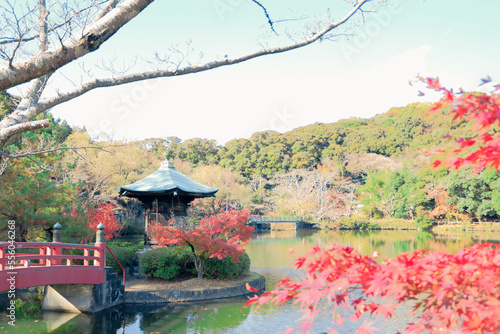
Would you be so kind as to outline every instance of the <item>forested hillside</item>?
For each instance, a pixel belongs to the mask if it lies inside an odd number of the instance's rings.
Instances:
[[[465,123],[456,121],[453,125],[445,110],[427,116],[428,104],[414,103],[405,107],[392,109],[385,113],[370,119],[351,118],[330,124],[313,124],[282,134],[272,131],[255,132],[249,139],[235,139],[219,147],[215,141],[200,138],[182,141],[178,138],[172,137],[165,140],[149,140],[156,150],[168,150],[169,158],[179,158],[196,166],[202,164],[217,164],[230,169],[247,178],[258,176],[269,178],[276,172],[283,173],[295,169],[314,168],[326,158],[336,161],[350,154],[360,154],[373,153],[387,157],[400,158],[405,154],[414,154],[448,145],[449,140],[442,139],[447,134],[461,132],[466,135],[464,131]]]
[[[496,173],[492,171],[475,174],[469,171],[451,172],[443,168],[431,169],[429,152],[447,148],[453,143],[449,136],[466,137],[471,126],[464,122],[453,121],[444,109],[428,115],[429,105],[415,102],[405,107],[395,108],[369,119],[350,118],[331,124],[312,124],[282,134],[272,131],[257,132],[247,139],[235,139],[221,146],[213,140],[196,138],[183,141],[177,137],[155,138],[129,143],[94,142],[84,129],[70,129],[65,122],[54,121],[49,129],[30,132],[12,142],[0,159],[3,173],[0,178],[2,184],[0,217],[24,222],[25,230],[18,232],[27,237],[39,220],[37,235],[48,229],[55,220],[64,221],[69,219],[66,214],[78,208],[82,212],[81,202],[90,207],[109,202],[119,204],[121,214],[132,224],[141,208],[135,201],[117,197],[116,188],[139,180],[156,170],[164,159],[172,160],[178,170],[205,184],[221,189],[215,198],[196,201],[191,213],[196,216],[225,210],[226,204],[236,209],[250,208],[253,214],[303,216],[314,222],[326,222],[344,217],[428,219],[497,219],[500,212],[500,182]],[[2,96],[0,119],[11,111],[10,105],[16,101],[12,97]],[[11,159],[14,155],[45,150],[52,152]],[[61,149],[65,147],[81,147],[77,150]]]

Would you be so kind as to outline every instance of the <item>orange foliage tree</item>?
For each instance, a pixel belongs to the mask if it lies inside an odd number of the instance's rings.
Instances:
[[[158,242],[159,246],[188,246],[193,254],[196,268],[199,280],[203,278],[203,266],[205,258],[216,258],[220,259],[231,257],[233,262],[239,262],[239,256],[244,253],[244,245],[249,243],[254,228],[246,225],[250,214],[245,210],[240,211],[230,210],[229,211],[201,219],[199,223],[194,229],[186,231],[174,226],[172,220],[170,226],[163,226],[158,223],[151,227],[152,235]]]
[[[114,237],[119,235],[119,232],[122,226],[116,219],[115,215],[116,205],[110,203],[106,204],[100,204],[95,208],[87,208],[88,220],[88,227],[94,234],[98,226],[101,222],[105,226],[104,230],[105,236],[105,240],[109,240]]]

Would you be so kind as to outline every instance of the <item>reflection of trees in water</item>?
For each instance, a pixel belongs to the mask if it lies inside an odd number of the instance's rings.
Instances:
[[[402,253],[414,251],[420,249],[443,252],[456,252],[461,248],[471,246],[476,243],[486,241],[496,243],[500,243],[500,238],[492,240],[492,235],[474,233],[468,232],[461,235],[451,234],[444,235],[431,233],[426,231],[404,230],[376,230],[372,231],[368,230],[337,230],[335,231],[310,231],[301,237],[273,239],[271,235],[262,236],[266,241],[261,240],[257,241],[254,245],[262,243],[268,244],[266,253],[271,252],[279,256],[278,253],[288,254],[289,248],[293,248],[297,251],[297,255],[302,255],[306,253],[313,247],[317,245],[325,248],[334,243],[352,247],[364,255],[371,255],[374,251],[378,251],[383,258],[394,257]],[[275,243],[275,247],[270,245]],[[259,249],[253,252],[259,252]],[[300,235],[298,231],[297,236]],[[277,246],[281,244],[284,246]]]
[[[116,307],[102,311],[92,317],[92,333],[116,333],[118,329],[122,328],[124,317],[124,310],[123,305]],[[71,333],[74,334],[75,332]]]
[[[394,257],[401,253],[419,249],[429,249],[429,243],[433,235],[426,232],[386,230],[366,231],[354,231],[338,230],[336,231],[309,231],[305,234],[297,230],[297,236],[286,238],[275,238],[270,234],[261,234],[255,237],[247,248],[252,261],[252,268],[266,268],[276,266],[281,268],[286,265],[293,266],[297,257],[305,255],[309,251],[315,246],[319,246],[326,248],[335,243],[354,248],[362,254],[367,255],[371,255],[374,251],[378,251],[382,257],[386,258],[390,257]],[[291,247],[297,252],[291,256],[289,253]]]
[[[420,245],[423,244],[428,243],[428,241],[433,239],[434,237],[435,239],[435,235],[429,232],[425,231],[418,231],[415,235],[415,240],[416,244]]]
[[[125,322],[131,320],[127,317],[124,317],[124,306],[122,305],[109,309],[107,309],[95,314],[84,314],[82,313],[75,316],[70,316],[66,313],[50,312],[43,312],[42,315],[43,322],[40,320],[40,324],[46,323],[47,331],[40,331],[36,330],[37,333],[66,334],[84,333],[89,334],[115,333],[121,328]],[[22,327],[26,325],[21,322],[16,325],[20,330],[26,332],[35,332],[35,328],[28,325],[29,328],[25,329]],[[29,324],[33,323],[33,319],[30,319]],[[135,318],[133,315],[131,319]]]
[[[360,230],[359,230],[352,230],[351,232],[354,237],[368,237],[369,235],[373,235],[380,231],[376,231]]]
[[[444,252],[457,252],[461,249],[465,247],[469,247],[475,244],[489,242],[489,243],[500,244],[500,234],[496,238],[491,232],[481,231],[452,231],[445,233],[436,233],[433,240],[430,243],[433,250]]]
[[[412,246],[413,242],[409,240],[405,240],[403,241],[395,241],[394,246],[396,253],[400,254],[402,253],[406,253],[412,250]]]
[[[143,332],[147,333],[151,332],[168,333],[172,332],[179,333],[185,333],[192,332],[196,333],[207,332],[218,333],[223,332],[228,328],[234,328],[244,321],[250,312],[250,308],[243,308],[243,304],[248,300],[246,299],[239,298],[223,301],[212,301],[191,303],[173,304],[168,304],[157,309],[149,308],[147,313],[141,313],[140,322],[140,327]],[[135,314],[145,310],[137,307],[127,308]]]
[[[50,328],[46,333],[68,334],[83,333],[93,334],[110,333],[161,333],[184,333],[193,332],[198,333],[207,332],[220,333],[229,328],[234,328],[244,321],[250,312],[250,308],[244,308],[243,304],[248,300],[245,298],[235,298],[226,300],[189,303],[178,303],[139,305],[129,304],[118,306],[92,315],[80,314],[55,328]],[[52,323],[58,322],[55,318]],[[64,316],[63,312],[60,317]]]
[[[372,243],[372,247],[377,248],[381,248],[385,246],[386,242],[383,240],[373,240]]]

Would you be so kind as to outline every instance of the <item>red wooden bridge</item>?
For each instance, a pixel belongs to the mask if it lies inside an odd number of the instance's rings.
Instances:
[[[0,292],[9,291],[9,296],[15,296],[17,289],[39,286],[45,286],[42,309],[53,311],[94,313],[120,304],[124,302],[125,271],[105,242],[103,224],[97,225],[96,240],[95,245],[88,245],[65,243],[61,243],[61,225],[57,222],[53,228],[53,239],[51,243],[35,242],[15,242],[11,240],[7,242],[0,242]],[[116,278],[116,274],[106,270],[106,251],[107,249],[123,270],[123,281],[121,282]]]
[[[104,225],[100,224],[97,228],[96,241],[94,245],[71,244],[61,242],[61,225],[57,223],[53,229],[53,242],[49,243],[43,242],[16,242],[12,240],[7,242],[0,242],[0,292],[37,286],[67,284],[100,284],[106,282],[106,251],[107,249],[123,270],[123,285],[125,285],[125,270],[106,244],[104,240]]]
[[[107,245],[103,243],[97,243],[93,246],[55,242],[48,243],[34,242],[0,242],[0,292],[36,286],[59,284],[100,284],[106,282],[106,251]],[[83,253],[83,255],[72,255],[71,250],[77,250],[72,253]]]

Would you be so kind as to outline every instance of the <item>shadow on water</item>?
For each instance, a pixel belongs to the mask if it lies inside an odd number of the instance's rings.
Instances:
[[[38,333],[67,334],[88,333],[117,333],[117,330],[122,327],[124,316],[123,305],[94,314],[49,312],[44,311],[38,316],[30,316],[17,319],[15,326],[0,326],[0,333],[15,333],[13,334]]]

